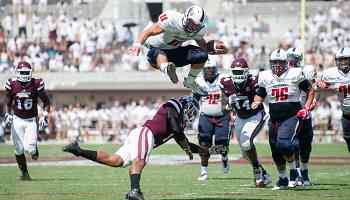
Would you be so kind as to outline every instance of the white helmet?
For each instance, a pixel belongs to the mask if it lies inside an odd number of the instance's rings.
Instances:
[[[289,48],[287,51],[287,56],[288,66],[291,67],[301,67],[301,62],[303,59],[303,54],[300,49],[293,47],[295,48]]]
[[[194,5],[194,6],[189,7],[185,12],[182,19],[182,24],[185,31],[191,33],[197,32],[201,30],[205,25],[204,26],[204,21],[206,17],[206,15],[203,9],[203,8]]]
[[[286,70],[287,72],[288,67],[287,62],[287,53],[282,49],[277,49],[273,51],[270,56],[270,63],[271,69],[274,74],[278,76],[282,75]]]
[[[27,82],[31,81],[32,75],[32,69],[31,65],[27,62],[25,61],[20,61],[16,67],[15,71],[16,75],[18,81],[23,82]]]
[[[336,53],[335,60],[337,66],[339,70],[346,74],[347,73],[350,71],[350,48],[348,47],[343,47]]]
[[[215,59],[216,58],[209,57],[203,69],[203,75],[205,80],[211,82],[213,82],[217,77],[219,73],[218,72],[218,65]]]

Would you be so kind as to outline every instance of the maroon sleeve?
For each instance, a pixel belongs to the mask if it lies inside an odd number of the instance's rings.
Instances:
[[[45,109],[48,113],[49,112],[50,106],[50,100],[47,93],[45,89],[45,84],[43,79],[39,78],[35,80],[35,84],[37,89],[38,95],[41,100],[43,103],[44,111]]]
[[[12,81],[13,80],[9,79],[6,81],[5,88],[6,96],[5,101],[7,110],[5,111],[7,112],[11,112],[12,110],[12,103],[13,99],[11,94],[12,90]]]

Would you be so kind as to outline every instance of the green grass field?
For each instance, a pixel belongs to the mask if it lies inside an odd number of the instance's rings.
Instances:
[[[318,199],[350,199],[350,169],[348,165],[311,165],[311,177],[314,185],[310,187],[284,191],[274,191],[270,188],[258,189],[253,187],[253,182],[251,178],[252,170],[248,165],[232,163],[230,174],[224,176],[220,164],[211,164],[209,170],[210,179],[204,183],[196,181],[199,171],[199,166],[194,164],[173,166],[169,165],[162,166],[154,165],[147,166],[142,176],[142,189],[147,200],[191,200],[213,200],[276,199],[296,200],[301,199],[305,200]],[[20,174],[16,166],[0,166],[0,200],[121,200],[129,189],[129,180],[126,169],[118,169],[100,166],[30,166],[30,171],[33,181],[23,183],[15,178]],[[313,156],[348,156],[345,146],[341,144],[334,145],[314,145]],[[40,150],[42,157],[63,156],[67,155],[60,152],[61,146],[53,146],[41,145]],[[182,154],[181,150],[175,145],[165,145],[161,149],[154,151],[154,154]],[[0,145],[0,158],[12,156],[13,148],[7,145]],[[91,148],[102,148],[110,152],[115,152],[116,145],[87,145]],[[268,145],[257,145],[262,155],[269,156]],[[273,165],[266,165],[267,169],[276,181],[276,172]],[[240,151],[234,145],[231,149],[231,153],[235,154]]]

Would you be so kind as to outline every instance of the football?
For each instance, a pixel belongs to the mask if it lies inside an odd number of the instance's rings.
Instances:
[[[223,42],[219,40],[211,40],[207,42],[207,50],[208,54],[216,55],[219,54],[226,54],[228,51],[227,47],[225,46],[224,42]]]

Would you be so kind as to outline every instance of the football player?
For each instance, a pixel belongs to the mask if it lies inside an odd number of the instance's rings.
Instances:
[[[162,105],[152,119],[146,121],[142,127],[133,129],[129,134],[124,144],[115,154],[111,155],[103,151],[99,150],[96,151],[80,148],[77,142],[74,142],[64,147],[63,151],[72,153],[76,156],[80,156],[98,163],[113,167],[126,167],[130,165],[129,172],[131,186],[131,190],[126,195],[126,199],[131,200],[143,200],[144,198],[140,188],[140,182],[141,174],[148,160],[152,150],[163,144],[172,138],[176,141],[189,157],[190,160],[194,159],[192,153],[194,152],[198,153],[200,147],[189,143],[184,133],[184,128],[193,122],[198,112],[198,101],[191,96],[185,96],[171,99]],[[192,149],[194,145],[197,149]]]
[[[158,22],[145,29],[138,37],[130,50],[133,54],[137,56],[140,52],[142,44],[148,49],[147,58],[152,67],[158,69],[169,76],[170,80],[174,83],[178,83],[178,77],[176,73],[176,67],[182,67],[190,64],[191,68],[189,74],[184,80],[184,86],[192,89],[196,93],[201,93],[203,92],[199,86],[195,84],[195,79],[202,69],[208,57],[208,53],[213,54],[223,54],[227,52],[225,45],[221,42],[215,41],[214,40],[207,42],[203,39],[204,36],[207,32],[206,18],[207,18],[205,11],[200,6],[191,6],[183,14],[175,11],[166,11],[159,16]],[[191,45],[183,45],[183,43],[191,40],[195,40],[199,46]]]
[[[284,189],[288,188],[289,180],[286,171],[286,161],[289,162],[290,169],[295,170],[296,166],[294,161],[296,153],[299,147],[299,139],[297,135],[299,131],[299,126],[300,120],[306,119],[308,117],[312,103],[314,99],[315,93],[310,82],[305,77],[301,69],[299,68],[289,68],[287,61],[287,53],[281,49],[277,49],[271,53],[270,60],[271,70],[264,71],[259,74],[257,95],[254,97],[254,101],[252,104],[252,109],[257,109],[266,97],[269,104],[269,109],[270,119],[268,124],[269,130],[269,141],[273,159],[277,167],[279,178],[274,189]],[[300,101],[301,91],[304,91],[307,95],[307,99],[303,108]]]
[[[257,87],[257,78],[250,74],[247,62],[244,58],[238,58],[233,61],[231,65],[231,77],[225,77],[220,80],[225,95],[229,98],[229,103],[230,107],[236,114],[236,119],[234,124],[235,130],[242,154],[252,165],[254,178],[256,187],[264,187],[272,182],[271,177],[262,166],[259,161],[254,143],[253,144],[254,139],[261,130],[266,120],[266,115],[263,104],[260,104],[255,110],[250,107],[253,102]]]
[[[18,166],[21,172],[20,180],[31,180],[27,167],[25,153],[29,154],[33,160],[38,160],[39,154],[37,144],[38,124],[37,126],[38,110],[37,106],[39,97],[42,101],[45,112],[42,119],[40,119],[40,126],[47,126],[47,118],[50,107],[50,102],[45,89],[44,81],[40,78],[36,78],[32,77],[32,67],[27,61],[22,61],[17,64],[15,71],[17,77],[15,78],[8,79],[5,85],[7,110],[5,116],[6,125],[11,126],[11,133],[15,148],[15,155]]]
[[[299,153],[297,153],[295,158],[296,162],[297,170],[290,170],[290,174],[289,187],[294,187],[298,185],[302,185],[307,186],[311,185],[310,179],[308,173],[308,165],[312,148],[313,130],[311,114],[304,120],[302,120],[302,125],[300,126],[299,143]],[[316,72],[315,68],[311,65],[302,66],[303,55],[300,49],[296,48],[291,48],[287,50],[287,56],[288,66],[291,67],[301,68],[306,78],[313,84],[315,84]],[[303,107],[306,102],[307,94],[303,91],[301,94],[301,103]],[[311,111],[316,105],[316,98],[310,108]],[[301,161],[301,165],[300,166],[299,156]]]
[[[336,93],[342,105],[341,109],[342,109],[343,114],[342,118],[343,134],[344,139],[346,142],[349,153],[350,151],[350,72],[350,47],[344,47],[339,49],[335,56],[336,67],[331,68],[324,70],[320,78],[317,82],[318,87],[324,90],[328,90],[332,91]]]
[[[223,169],[224,173],[228,173],[229,171],[228,155],[229,139],[230,128],[229,127],[229,113],[224,109],[226,104],[220,85],[220,79],[224,76],[218,72],[218,67],[214,58],[209,58],[205,66],[204,66],[202,75],[197,77],[196,82],[208,95],[200,98],[200,114],[198,126],[198,137],[199,143],[203,150],[204,151],[200,154],[201,162],[201,171],[198,180],[203,181],[208,179],[208,161],[210,157],[210,153],[219,153],[222,157]],[[209,152],[209,148],[213,145],[213,138],[215,135],[215,146],[213,146],[213,150],[215,149],[215,152]]]

